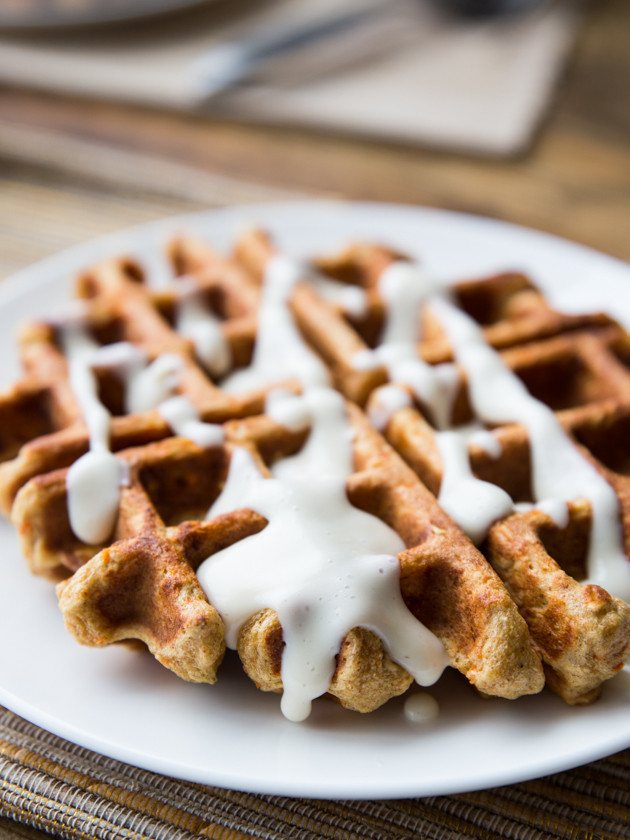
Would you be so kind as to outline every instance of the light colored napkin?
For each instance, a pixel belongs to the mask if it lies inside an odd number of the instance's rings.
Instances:
[[[513,155],[526,149],[549,102],[577,28],[579,0],[559,0],[542,4],[531,13],[476,21],[448,17],[433,0],[384,0],[384,12],[369,17],[353,31],[322,42],[267,65],[256,78],[208,102],[201,102],[196,60],[223,42],[236,40],[262,27],[285,27],[297,21],[372,2],[368,0],[237,0],[231,4],[217,3],[180,15],[95,31],[18,35],[0,37],[0,81],[40,89],[217,114],[231,118],[316,127],[368,137],[494,155]]]

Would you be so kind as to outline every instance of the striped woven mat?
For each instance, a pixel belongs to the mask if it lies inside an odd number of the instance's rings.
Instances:
[[[196,837],[237,840],[246,838],[328,840],[457,840],[461,838],[531,840],[546,838],[589,840],[630,837],[630,749],[584,767],[530,782],[461,795],[385,801],[328,801],[252,795],[199,785],[158,775],[103,757],[56,737],[4,709],[0,710],[0,814],[63,838],[97,838],[105,840],[186,840]]]

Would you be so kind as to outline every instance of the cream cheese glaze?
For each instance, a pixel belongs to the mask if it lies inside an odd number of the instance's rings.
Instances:
[[[377,348],[358,351],[352,361],[356,370],[363,370],[383,365],[387,370],[391,383],[403,383],[410,387],[416,398],[427,408],[436,427],[440,429],[449,427],[452,408],[459,382],[457,370],[453,364],[430,365],[419,358],[416,347],[419,336],[420,309],[436,293],[441,293],[440,284],[430,277],[415,264],[410,262],[402,261],[392,263],[381,274],[378,285],[379,293],[386,306],[386,316]],[[381,398],[378,417],[371,418],[383,429],[388,421],[382,410],[384,405]],[[385,399],[390,402],[391,394]]]
[[[342,640],[352,627],[363,626],[377,633],[392,658],[409,671],[420,684],[429,685],[437,679],[448,662],[442,645],[408,610],[400,594],[398,553],[406,548],[399,536],[379,519],[350,505],[345,490],[345,480],[352,468],[352,441],[340,394],[328,389],[312,388],[302,397],[289,396],[286,400],[304,400],[311,414],[311,432],[308,443],[298,455],[277,462],[272,480],[263,478],[247,450],[237,448],[233,453],[226,486],[208,513],[209,518],[246,506],[269,520],[264,530],[208,558],[197,571],[199,582],[226,624],[226,644],[236,648],[241,624],[265,607],[276,611],[283,629],[284,650],[282,662],[282,711],[289,720],[301,721],[309,715],[312,700],[328,690]]]
[[[272,472],[275,478],[296,478],[307,475],[314,480],[324,476],[336,476],[345,479],[351,474],[353,465],[352,432],[347,422],[344,401],[339,393],[331,389],[319,387],[307,388],[302,396],[287,395],[280,399],[276,398],[271,403],[270,416],[282,423],[282,417],[294,406],[302,410],[310,428],[308,439],[299,452],[294,455],[283,458],[272,467]]]
[[[189,282],[187,278],[178,278],[179,295],[176,307],[174,326],[177,332],[191,340],[197,357],[213,377],[220,377],[228,371],[232,361],[230,347],[223,333],[220,320],[205,303],[203,295],[193,283]]]
[[[157,408],[172,430],[203,446],[220,445],[223,441],[222,427],[201,422],[197,410],[187,397],[170,398],[178,386],[183,361],[174,354],[162,354],[150,363],[142,350],[126,341],[100,346],[75,319],[60,327],[60,338],[64,353],[68,361],[70,384],[81,410],[89,435],[89,451],[71,465],[66,476],[67,502],[70,526],[77,537],[88,544],[97,544],[106,540],[112,533],[118,513],[121,486],[127,482],[127,466],[110,451],[110,431],[111,415],[100,399],[95,368],[104,367],[117,371],[125,386],[125,408],[128,413],[143,412]]]
[[[501,488],[491,483],[477,479],[472,472],[468,452],[468,440],[466,436],[455,431],[445,431],[437,434],[437,443],[443,466],[443,475],[438,500],[443,508],[455,520],[475,544],[479,544],[484,538],[490,525],[514,511],[511,497]]]
[[[296,376],[301,382],[311,385],[330,385],[329,373],[318,357],[304,342],[294,321],[288,303],[293,287],[304,277],[302,266],[282,255],[278,255],[271,258],[266,265],[258,321],[257,335],[252,362],[249,367],[237,371],[222,381],[221,386],[225,391],[238,393],[264,387]]]
[[[188,397],[181,395],[164,400],[157,405],[157,410],[170,427],[174,434],[192,441],[201,447],[220,446],[224,441],[225,437],[223,429],[220,425],[202,422],[198,411]]]
[[[592,510],[592,521],[587,564],[589,582],[597,583],[624,600],[630,600],[630,564],[625,555],[620,524],[619,502],[613,489],[578,449],[565,432],[551,409],[531,395],[521,381],[505,364],[498,353],[488,345],[480,328],[472,319],[445,298],[434,300],[431,305],[446,330],[458,361],[467,372],[471,404],[476,416],[486,424],[518,422],[526,427],[530,444],[533,491],[536,504],[552,504],[557,511],[557,504],[580,498],[588,499]],[[467,503],[462,499],[460,516],[469,514]]]
[[[414,692],[407,697],[404,704],[404,713],[406,718],[410,723],[418,725],[431,722],[439,716],[440,710],[436,699],[431,695],[425,692]]]
[[[619,504],[615,492],[565,433],[551,409],[530,394],[522,382],[505,364],[498,353],[487,344],[482,330],[475,321],[450,300],[449,292],[438,283],[428,280],[411,263],[401,262],[387,268],[378,287],[387,301],[387,290],[396,289],[396,304],[388,307],[381,345],[355,358],[358,370],[368,365],[367,354],[383,364],[391,347],[397,357],[410,360],[407,367],[386,363],[392,386],[408,385],[421,403],[427,407],[437,428],[436,441],[443,463],[443,475],[438,500],[475,543],[481,542],[491,524],[515,509],[514,503],[502,489],[476,478],[472,473],[468,456],[469,428],[453,428],[450,419],[454,391],[439,386],[438,374],[425,374],[426,363],[417,358],[417,342],[420,338],[420,307],[428,305],[446,331],[457,362],[467,374],[470,400],[477,424],[523,423],[530,439],[534,506],[549,513],[559,525],[567,522],[566,502],[583,497],[590,502],[593,515],[588,556],[588,582],[597,583],[624,600],[630,600],[630,566],[623,548]],[[390,390],[383,399],[380,388],[372,399],[369,415],[377,427],[384,430],[392,415],[401,405],[400,398],[392,398]],[[476,443],[493,448],[491,435],[486,432],[485,441],[477,435]],[[414,276],[423,289],[413,288]],[[401,345],[396,338],[400,333],[405,339]],[[386,279],[389,272],[395,281]]]
[[[290,291],[303,274],[301,266],[282,257],[274,257],[266,267],[256,347],[251,367],[235,375],[239,386],[258,387],[289,373],[300,380],[305,391],[299,396],[276,390],[268,395],[266,409],[272,418],[292,429],[310,428],[308,440],[297,454],[280,460],[272,468],[273,479],[263,479],[246,449],[234,450],[226,485],[207,515],[211,517],[246,506],[269,520],[264,530],[208,558],[197,571],[200,584],[225,621],[227,644],[235,648],[242,623],[265,607],[276,611],[283,629],[282,711],[290,720],[302,720],[309,715],[312,700],[328,690],[343,637],[356,625],[370,628],[382,639],[390,656],[409,671],[420,684],[433,684],[448,662],[442,643],[409,613],[400,593],[397,554],[406,547],[398,535],[380,520],[350,505],[344,485],[353,467],[352,433],[341,394],[322,385],[320,371],[296,327],[288,305]]]
[[[100,347],[78,323],[71,323],[61,330],[61,341],[65,355],[68,360],[70,384],[78,403],[88,430],[90,449],[69,468],[66,480],[70,526],[78,538],[89,544],[96,544],[105,540],[113,529],[118,511],[121,483],[124,478],[124,472],[120,462],[109,450],[110,415],[99,399],[98,384],[93,368],[98,362]]]
[[[228,645],[235,647],[242,623],[262,608],[276,610],[284,631],[282,711],[293,721],[307,717],[314,698],[327,691],[343,636],[355,625],[374,630],[392,657],[425,686],[435,681],[448,662],[442,644],[412,616],[401,599],[397,555],[404,547],[398,535],[380,520],[350,505],[344,483],[352,468],[352,435],[341,396],[330,388],[329,372],[302,339],[288,304],[292,289],[304,276],[304,267],[280,254],[266,265],[255,350],[250,366],[228,376],[221,385],[231,392],[258,389],[289,378],[298,378],[304,391],[300,396],[276,389],[267,397],[266,412],[279,423],[293,430],[310,429],[302,451],[273,465],[271,478],[263,477],[247,449],[234,449],[225,488],[208,512],[209,517],[247,507],[265,517],[269,524],[260,532],[206,559],[197,572],[201,585],[225,621]],[[501,445],[483,424],[524,422],[531,438],[535,505],[549,512],[560,525],[568,519],[566,502],[583,495],[592,504],[593,522],[589,559],[589,578],[628,600],[630,596],[630,569],[622,549],[618,504],[614,492],[568,438],[548,407],[534,399],[486,342],[480,327],[449,300],[447,292],[412,263],[400,262],[385,271],[378,286],[388,312],[379,346],[356,355],[356,368],[385,365],[392,383],[374,393],[369,418],[383,431],[394,412],[411,404],[410,390],[433,417],[444,471],[439,501],[476,543],[482,540],[490,524],[516,508],[506,492],[473,476],[467,449],[473,440],[498,457]],[[73,386],[90,432],[90,451],[69,470],[68,491],[72,526],[83,540],[97,542],[106,537],[116,516],[120,483],[125,480],[118,461],[108,450],[109,415],[99,401],[93,368],[106,356],[121,352],[120,368],[129,393],[142,393],[129,407],[139,411],[155,405],[174,431],[207,446],[222,442],[221,430],[200,422],[193,406],[182,397],[169,399],[177,385],[178,365],[171,357],[159,357],[151,366],[128,350],[96,347],[89,337],[73,327],[63,331]],[[416,355],[421,307],[428,304],[447,332],[459,365],[466,370],[475,422],[465,428],[452,428],[452,407],[459,383],[456,364],[429,366]],[[175,328],[194,339],[196,325],[207,322],[210,348],[217,324],[200,309],[198,298],[182,296]],[[320,283],[320,293],[350,310],[360,311],[359,295],[335,296],[329,284]],[[412,719],[422,711],[407,712]]]
[[[321,298],[339,307],[347,314],[360,317],[366,313],[367,307],[367,296],[365,290],[358,286],[346,285],[330,279],[323,275],[314,271],[307,266],[304,271],[304,277]]]
[[[410,395],[406,389],[398,385],[390,384],[378,388],[373,394],[370,400],[368,416],[373,426],[380,432],[384,432],[391,419],[396,412],[403,408],[408,408],[413,405],[413,401]]]

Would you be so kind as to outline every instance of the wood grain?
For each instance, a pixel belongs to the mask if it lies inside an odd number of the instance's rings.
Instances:
[[[627,235],[627,220],[630,209],[630,114],[627,105],[627,90],[630,79],[630,4],[625,0],[599,0],[588,5],[576,50],[531,152],[516,160],[484,159],[286,128],[242,125],[159,111],[9,90],[0,91],[0,152],[4,127],[32,133],[47,132],[88,148],[107,147],[146,159],[184,166],[189,170],[276,189],[449,208],[505,219],[558,234],[630,261],[630,239]],[[213,203],[213,188],[180,191],[179,199]],[[104,174],[95,163],[93,172],[80,171],[81,179],[102,184]],[[71,158],[62,166],[44,158],[46,167],[67,172]],[[159,195],[162,181],[157,166],[152,189]],[[111,170],[105,184],[111,189]],[[150,182],[142,187],[151,192]]]

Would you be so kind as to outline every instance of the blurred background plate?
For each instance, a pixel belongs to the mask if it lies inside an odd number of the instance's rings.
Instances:
[[[219,0],[0,0],[0,28],[23,29],[34,30],[60,27],[92,25],[119,21],[139,19],[214,3]]]

